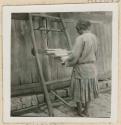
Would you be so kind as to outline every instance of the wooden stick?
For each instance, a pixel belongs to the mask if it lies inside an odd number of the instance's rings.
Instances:
[[[43,17],[52,19],[56,19],[53,21],[57,21],[55,22],[60,21],[61,21],[60,17],[50,16],[52,15],[40,14],[42,13],[38,14],[40,13],[36,14],[38,13],[34,14],[36,13],[32,14],[34,16]],[[64,19],[63,17],[63,21],[69,23],[73,23],[75,21],[72,19]]]
[[[48,15],[44,14],[37,13],[39,14],[35,13],[37,14],[32,14],[32,16],[37,16],[42,17],[55,19],[60,20],[60,18],[58,17]]]
[[[45,28],[42,28],[38,29],[34,29],[34,30],[47,31],[60,32],[64,32],[62,30],[58,29],[51,29]]]
[[[45,96],[46,101],[47,103],[49,114],[49,116],[54,116],[52,107],[48,92],[47,87],[45,84],[45,80],[43,76],[42,67],[40,64],[39,60],[39,56],[37,51],[38,51],[36,44],[35,36],[32,23],[32,16],[33,15],[29,14],[29,19],[31,31],[33,45],[35,53],[35,55],[38,67],[40,79],[41,79],[41,83],[40,84],[42,83],[43,88]]]
[[[66,38],[70,49],[72,49],[72,45],[70,37],[68,32],[66,28],[66,26],[62,18],[62,15],[60,13],[60,17],[62,25],[63,26]]]
[[[46,68],[46,72],[47,76],[46,74],[47,77],[46,78],[47,80],[51,80],[51,70],[49,61],[49,57],[47,56],[44,57],[45,60],[44,61]],[[48,47],[48,31],[46,30],[43,32],[45,33],[44,42],[44,47],[47,51]],[[48,22],[46,17],[44,20],[44,29],[48,29]]]
[[[55,80],[46,82],[47,85],[50,85],[58,83],[58,84],[62,84],[64,82],[70,81],[70,78],[66,78],[59,80]]]
[[[12,86],[11,90],[12,90],[11,96],[13,97],[20,96],[29,95],[39,93],[43,93],[43,90],[40,84],[41,83],[33,83],[29,84],[25,83],[27,84],[23,84],[20,86],[16,85]],[[69,79],[55,80],[51,81],[47,81],[46,83],[48,91],[52,90],[50,89],[52,88],[54,90],[58,89],[62,89],[66,88],[70,86],[70,77]]]
[[[50,92],[54,95],[61,101],[68,106],[72,108],[73,106],[68,103],[62,98],[53,91]]]

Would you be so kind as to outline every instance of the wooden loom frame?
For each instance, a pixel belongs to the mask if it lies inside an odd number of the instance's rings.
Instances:
[[[38,68],[39,74],[41,81],[44,92],[45,97],[48,109],[49,115],[50,116],[54,116],[54,112],[53,111],[51,102],[47,88],[45,80],[43,75],[42,68],[42,67],[39,61],[38,49],[37,49],[35,36],[33,27],[32,16],[38,16],[42,17],[44,16],[46,18],[53,18],[57,20],[61,20],[59,21],[61,22],[63,27],[63,31],[65,34],[69,47],[72,48],[71,42],[68,32],[67,32],[65,24],[63,20],[62,21],[62,16],[61,14],[59,19],[59,17],[54,17],[45,15],[41,16],[40,14],[29,14],[29,20],[31,31],[32,41],[34,49],[36,60]],[[73,106],[70,105],[64,100],[53,91],[51,89],[51,93],[55,95],[58,99],[68,106],[71,107]],[[52,30],[50,29],[48,30],[54,31],[60,32],[60,30],[54,29]],[[44,30],[47,31],[48,29],[47,28],[46,25],[44,29],[40,29],[42,30]]]

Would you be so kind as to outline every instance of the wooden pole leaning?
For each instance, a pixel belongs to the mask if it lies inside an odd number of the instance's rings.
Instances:
[[[51,93],[56,96],[59,100],[69,107],[72,108],[74,107],[68,103],[62,98],[53,91],[51,89]]]
[[[42,67],[39,60],[38,49],[37,48],[35,36],[33,28],[32,16],[33,15],[29,14],[29,20],[31,32],[33,47],[35,52],[35,56],[38,68],[40,79],[41,77],[41,83],[39,84],[43,84],[42,85],[44,92],[45,97],[48,109],[49,116],[52,116],[50,117],[54,116],[53,110],[51,102],[47,88],[46,83],[45,85],[45,81],[42,71]]]
[[[63,31],[65,34],[69,47],[69,49],[72,49],[72,46],[71,39],[68,32],[66,28],[66,25],[62,18],[62,15],[60,13],[60,17],[61,23],[63,27]]]

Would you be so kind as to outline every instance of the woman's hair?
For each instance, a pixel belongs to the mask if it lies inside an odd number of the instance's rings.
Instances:
[[[76,28],[78,32],[82,30],[87,30],[91,25],[90,21],[80,19],[80,21],[79,19],[76,25]]]

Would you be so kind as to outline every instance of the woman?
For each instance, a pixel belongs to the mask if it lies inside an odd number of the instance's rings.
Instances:
[[[79,20],[76,26],[76,29],[79,35],[76,40],[75,44],[71,52],[72,53],[68,55],[70,56],[65,60],[66,67],[67,66],[73,67],[72,78],[72,90],[74,101],[76,102],[77,106],[77,110],[80,116],[84,117],[85,116],[89,116],[88,112],[88,108],[90,101],[98,96],[98,90],[97,83],[98,85],[97,74],[96,62],[97,48],[97,40],[96,36],[89,31],[90,25],[92,24],[88,21],[84,20]]]

